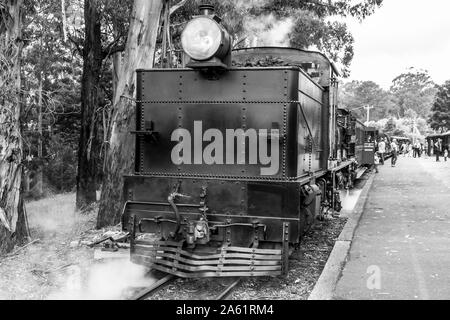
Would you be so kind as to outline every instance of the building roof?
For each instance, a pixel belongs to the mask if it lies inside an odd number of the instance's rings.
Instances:
[[[430,138],[442,137],[446,136],[450,136],[450,131],[449,131],[445,133],[435,134],[433,134],[426,137],[427,139]]]

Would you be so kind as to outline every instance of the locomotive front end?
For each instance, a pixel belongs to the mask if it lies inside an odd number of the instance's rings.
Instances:
[[[298,199],[300,190],[286,178],[294,175],[295,164],[287,160],[295,148],[295,134],[288,119],[296,107],[287,101],[297,99],[298,76],[293,68],[253,69],[231,69],[230,38],[209,6],[202,6],[202,14],[189,22],[182,36],[183,47],[189,59],[185,69],[163,69],[137,70],[136,143],[135,174],[125,177],[124,195],[127,200],[122,217],[123,228],[131,233],[131,258],[134,262],[182,277],[211,277],[280,275],[287,270],[288,245],[297,241],[300,233],[300,220],[296,214],[299,207]]]
[[[182,44],[188,59],[185,69],[159,69],[137,70],[136,136],[135,173],[125,177],[124,197],[126,201],[122,217],[123,229],[131,233],[131,258],[133,262],[182,277],[273,276],[286,274],[288,267],[289,247],[297,243],[325,206],[327,164],[329,147],[322,134],[328,127],[328,91],[314,81],[297,66],[261,67],[231,67],[231,39],[210,6],[201,6],[202,14],[187,24],[182,36]],[[329,61],[316,54],[324,70],[320,76],[328,80]],[[285,54],[303,59],[309,55],[304,52],[280,50]]]
[[[298,74],[289,68],[274,69],[232,69],[213,81],[200,70],[182,69],[172,70],[160,69],[138,70],[138,89],[135,173],[125,178],[124,196],[127,202],[124,208],[123,227],[133,235],[131,254],[133,261],[151,266],[156,269],[186,277],[202,276],[279,275],[284,272],[289,243],[297,243],[302,227],[298,213],[300,206],[300,186],[290,180],[297,176],[295,155],[296,146],[295,125],[290,119],[295,119],[296,106],[287,101],[296,99]],[[156,241],[144,239],[151,234],[156,235]]]

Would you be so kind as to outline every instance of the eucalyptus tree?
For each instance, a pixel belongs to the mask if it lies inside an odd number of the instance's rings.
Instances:
[[[114,96],[111,136],[109,140],[109,147],[106,159],[106,170],[102,189],[101,200],[97,222],[97,227],[118,223],[120,217],[120,210],[122,195],[123,175],[130,171],[133,165],[134,139],[128,132],[134,127],[134,106],[132,101],[136,94],[135,70],[141,68],[149,68],[153,67],[153,61],[163,5],[163,0],[134,0],[130,21],[129,30],[124,55],[124,59],[119,72],[117,87]]]
[[[411,67],[408,71],[401,74],[392,80],[392,85],[390,89],[396,99],[399,110],[400,116],[404,116],[409,109],[413,110],[418,115],[424,118],[428,117],[434,101],[437,90],[435,84],[426,70],[417,70]]]
[[[431,113],[428,121],[432,129],[443,132],[450,131],[450,80],[447,80],[443,85],[439,86],[433,106],[431,110]]]
[[[25,210],[22,193],[23,151],[22,135],[20,122],[21,110],[21,61],[23,45],[22,32],[22,26],[24,13],[23,0],[6,0],[0,2],[0,254],[12,249],[14,245],[26,239],[27,233]]]
[[[81,209],[96,201],[96,191],[98,187],[98,177],[101,166],[100,161],[104,137],[100,134],[104,108],[99,100],[101,96],[101,80],[104,74],[104,62],[115,53],[123,51],[126,37],[129,13],[131,1],[84,0],[84,32],[76,30],[69,38],[77,48],[83,59],[83,73],[81,83],[81,123],[78,156],[77,192],[76,205]]]
[[[339,101],[341,106],[353,111],[356,116],[361,119],[366,119],[366,114],[367,110],[363,107],[368,106],[373,107],[370,111],[370,119],[375,121],[392,116],[398,116],[398,107],[395,102],[394,96],[388,91],[383,89],[376,83],[372,81],[358,81],[354,80],[346,83],[339,88]]]

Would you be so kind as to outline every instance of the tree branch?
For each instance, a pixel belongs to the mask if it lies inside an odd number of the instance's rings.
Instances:
[[[181,0],[180,2],[170,8],[169,12],[169,16],[170,16],[174,13],[179,9],[185,5],[188,0]]]
[[[119,34],[117,37],[102,50],[102,55],[103,59],[105,59],[109,57],[111,55],[117,52],[120,52],[125,50],[125,44],[119,45],[119,43],[122,37],[123,36]]]
[[[76,50],[80,55],[82,58],[84,50],[76,40],[71,37],[73,36],[67,35],[69,40],[75,45],[76,49]]]
[[[105,59],[114,54],[118,52],[123,52],[125,50],[125,46],[123,43],[122,45],[118,45],[111,47],[107,46],[110,48],[108,50],[104,50],[102,53],[103,58]]]

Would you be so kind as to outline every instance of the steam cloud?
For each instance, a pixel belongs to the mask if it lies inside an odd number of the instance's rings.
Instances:
[[[294,26],[294,21],[292,18],[278,19],[272,14],[266,15],[255,17],[249,17],[245,19],[244,24],[245,33],[248,35],[248,46],[290,46],[289,34]]]
[[[140,288],[149,286],[157,280],[148,275],[146,268],[132,263],[126,258],[94,260],[92,249],[81,247],[69,248],[69,242],[79,243],[81,231],[95,227],[95,213],[84,215],[75,212],[75,194],[66,194],[28,203],[29,221],[33,237],[41,239],[40,245],[30,247],[27,254],[19,261],[26,264],[28,271],[21,272],[14,279],[14,286],[18,288],[35,289],[36,293],[32,295],[22,296],[23,290],[17,290],[17,294],[13,296],[7,292],[3,292],[0,285],[0,299],[21,298],[31,299],[74,300],[121,299],[126,298],[133,294],[133,288]],[[76,263],[66,268],[43,275],[30,272],[29,270],[49,270],[72,262]],[[36,290],[36,288],[43,279],[49,284],[48,289]]]
[[[95,300],[122,299],[126,293],[130,288],[137,288],[148,287],[157,280],[146,275],[147,269],[141,266],[132,263],[128,260],[116,260],[94,265],[85,274],[79,266],[72,266],[68,271],[68,276],[65,285],[61,290],[50,295],[47,299],[60,300],[64,300],[68,299],[73,300]]]

